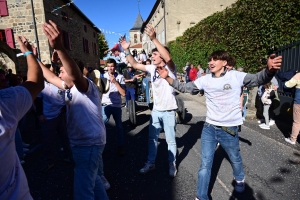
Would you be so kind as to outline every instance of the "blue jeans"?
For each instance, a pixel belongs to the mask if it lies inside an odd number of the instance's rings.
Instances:
[[[244,173],[242,163],[242,159],[240,153],[238,131],[238,126],[230,127],[226,127],[235,132],[235,137],[221,129],[221,127],[217,126],[207,123],[205,123],[202,131],[201,140],[201,162],[200,169],[198,172],[197,197],[202,200],[208,200],[208,190],[211,174],[211,170],[214,157],[215,149],[218,141],[228,155],[233,169],[233,175],[236,181],[240,181],[244,180]]]
[[[77,146],[71,147],[75,164],[74,173],[74,199],[77,200],[83,200],[81,199],[88,200],[107,200],[108,198],[106,192],[99,175],[97,175],[99,165],[100,157],[102,156],[102,152],[105,146],[106,145],[95,145],[91,146]]]
[[[157,149],[158,137],[163,126],[164,132],[165,130],[166,141],[168,145],[168,158],[169,162],[176,162],[176,157],[177,149],[175,136],[176,130],[175,116],[175,112],[174,110],[170,111],[161,111],[153,110],[151,115],[149,127],[148,154],[148,161],[152,163],[155,163],[155,161],[157,153]]]
[[[116,126],[117,130],[117,142],[118,146],[123,146],[124,144],[123,128],[122,121],[122,111],[120,107],[115,107],[108,105],[106,106],[102,106],[102,110],[103,120],[105,124],[107,124],[109,120],[111,115],[112,115],[115,121]]]
[[[48,120],[44,122],[40,122],[40,124],[42,128],[42,136],[43,152],[44,154],[43,159],[45,164],[47,165],[55,162],[53,151],[54,153],[57,133],[61,140],[62,146],[64,150],[64,158],[71,158],[72,154],[66,126],[66,114],[62,111],[58,116],[52,119],[48,119]]]
[[[135,88],[126,88],[126,107],[128,105],[128,101],[131,100],[135,100]]]

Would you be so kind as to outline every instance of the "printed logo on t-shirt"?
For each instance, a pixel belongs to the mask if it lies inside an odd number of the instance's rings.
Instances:
[[[226,84],[223,86],[223,90],[227,90],[232,89],[230,84]]]

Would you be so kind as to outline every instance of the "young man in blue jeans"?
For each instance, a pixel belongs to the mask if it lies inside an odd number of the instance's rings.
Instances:
[[[56,50],[62,64],[60,68],[59,78],[40,62],[39,63],[43,71],[43,74],[46,80],[61,89],[65,90],[65,99],[67,111],[66,113],[67,119],[67,129],[75,165],[74,170],[74,200],[91,200],[96,199],[107,200],[108,198],[101,179],[98,174],[98,170],[102,157],[102,153],[106,143],[106,129],[101,115],[102,111],[100,95],[98,88],[92,81],[83,76],[83,63],[77,62],[81,65],[77,65],[75,61],[69,55],[64,47],[62,40],[62,32],[60,31],[55,23],[50,20],[49,23],[43,23],[43,31],[47,38],[51,47]]]
[[[177,173],[176,164],[176,155],[177,149],[175,137],[176,129],[175,114],[177,106],[174,93],[174,89],[163,79],[159,75],[156,71],[157,66],[164,67],[170,74],[175,80],[176,74],[176,67],[170,56],[168,49],[161,44],[156,37],[156,33],[154,28],[150,25],[146,25],[145,32],[149,37],[156,47],[152,51],[152,57],[153,65],[145,65],[137,63],[131,54],[129,50],[130,42],[126,42],[126,38],[121,38],[120,42],[124,50],[127,57],[128,62],[135,68],[139,70],[146,71],[151,75],[151,84],[152,86],[154,103],[149,125],[148,155],[148,160],[145,165],[141,170],[140,168],[140,173],[144,174],[150,171],[155,169],[155,162],[157,151],[158,139],[160,132],[162,128],[164,129],[168,146],[169,175],[172,177],[175,177]]]
[[[275,58],[275,55],[271,55],[268,61],[268,67],[264,70],[256,74],[249,74],[233,70],[227,71],[226,67],[230,59],[230,55],[226,51],[220,50],[212,53],[209,58],[211,74],[208,74],[197,79],[193,82],[186,83],[182,83],[170,77],[165,69],[160,66],[157,70],[160,76],[166,80],[173,87],[181,92],[191,93],[192,92],[196,92],[202,89],[205,91],[207,110],[206,121],[203,128],[201,136],[201,165],[198,174],[197,196],[195,200],[208,200],[208,188],[210,180],[212,164],[217,143],[221,145],[228,155],[230,159],[233,170],[233,174],[235,182],[235,188],[236,192],[243,192],[245,188],[244,180],[245,178],[244,171],[242,165],[242,159],[240,153],[238,131],[238,126],[243,124],[240,106],[240,95],[242,86],[251,87],[268,83],[280,68],[282,60],[281,56]]]

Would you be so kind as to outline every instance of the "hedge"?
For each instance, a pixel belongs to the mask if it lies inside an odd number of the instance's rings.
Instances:
[[[168,43],[173,60],[177,65],[180,71],[185,65],[187,61],[196,64],[201,63],[204,69],[207,67],[207,57],[215,50],[224,49],[237,59],[237,63],[236,67],[244,67],[245,71],[254,72],[263,66],[262,60],[269,54],[280,46],[300,39],[300,0],[274,0],[270,1],[264,0],[239,0],[221,12],[218,12],[204,19],[194,26],[188,29],[184,32],[183,36],[177,37],[175,41],[172,41]]]

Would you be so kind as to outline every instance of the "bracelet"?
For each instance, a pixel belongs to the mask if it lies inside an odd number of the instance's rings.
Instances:
[[[33,52],[29,51],[28,51],[23,54],[25,58],[26,57],[28,56],[26,55],[33,54]]]
[[[41,62],[41,61],[38,57],[37,60],[36,58],[37,62]]]
[[[132,53],[129,52],[125,52],[125,57],[126,57]]]

